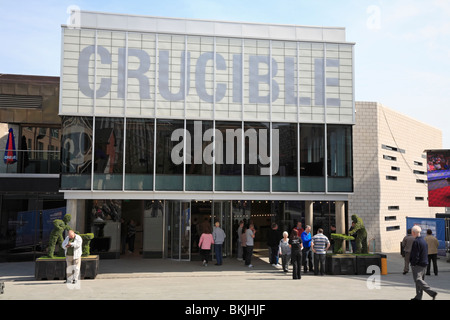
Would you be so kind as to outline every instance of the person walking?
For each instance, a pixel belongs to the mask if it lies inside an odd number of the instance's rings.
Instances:
[[[401,245],[403,251],[404,263],[403,275],[404,275],[409,272],[410,258],[410,254],[412,246],[413,243],[415,239],[412,235],[411,233],[411,229],[407,229],[407,234],[403,239]]]
[[[309,267],[309,271],[313,271],[312,253],[313,253],[311,249],[311,227],[308,225],[306,225],[305,229],[301,234],[301,238],[303,247],[302,252],[302,264],[304,269],[304,273],[308,273],[308,265]]]
[[[198,245],[200,249],[200,253],[202,258],[203,264],[203,266],[207,266],[209,257],[210,257],[211,251],[211,247],[214,243],[214,241],[213,237],[211,233],[211,227],[208,225],[203,228],[203,232],[200,237],[199,243]]]
[[[239,226],[237,230],[237,259],[238,261],[242,261],[243,259],[243,250],[241,238],[242,232],[244,227],[244,223],[242,220],[239,222]]]
[[[220,222],[216,221],[215,224],[214,231],[213,229],[214,248],[217,263],[215,264],[218,265],[222,265],[223,263],[223,258],[222,251],[224,240],[225,242],[226,235],[222,228],[220,228]]]
[[[281,256],[282,262],[282,267],[284,272],[288,272],[288,268],[291,257],[291,248],[289,243],[289,239],[288,237],[289,235],[287,231],[283,231],[283,237],[279,242],[279,256]]]
[[[246,236],[247,227],[246,227],[245,223],[244,223],[240,236],[241,245],[242,249],[242,259],[245,263],[247,253]]]
[[[269,249],[269,263],[274,267],[278,265],[279,244],[281,239],[282,239],[282,235],[278,229],[278,225],[276,223],[272,223],[271,228],[269,231],[267,244]]]
[[[132,218],[129,222],[127,230],[127,235],[128,249],[129,253],[134,253],[134,248],[136,233],[136,225],[134,220]]]
[[[245,265],[251,268],[254,266],[251,263],[254,245],[254,240],[256,231],[253,223],[251,223],[246,231],[245,236],[246,234],[246,251],[247,249],[245,260]]]
[[[293,266],[293,279],[301,279],[301,274],[302,252],[302,245],[301,238],[299,237],[297,229],[293,229],[289,240],[289,244],[291,245],[291,258]]]
[[[78,280],[80,275],[81,264],[82,246],[82,238],[78,235],[72,230],[69,230],[68,235],[65,239],[62,244],[62,248],[64,249],[66,258],[66,283],[71,283],[75,284]]]
[[[325,264],[326,252],[330,246],[330,242],[328,238],[323,234],[323,229],[319,228],[316,235],[312,236],[311,244],[312,250],[314,253],[314,274],[317,275],[319,274],[323,276],[325,273]]]
[[[416,288],[416,296],[411,300],[422,300],[423,292],[424,291],[429,295],[430,295],[434,301],[438,293],[432,289],[425,281],[425,270],[428,264],[428,247],[426,242],[420,234],[422,229],[416,224],[412,229],[412,235],[415,239],[412,245],[410,256],[410,262],[414,280]]]
[[[427,233],[427,237],[426,235],[425,240],[428,246],[428,263],[426,275],[430,275],[430,272],[431,262],[433,262],[433,270],[436,277],[438,275],[437,256],[439,244],[439,242],[436,237],[435,238],[432,234],[432,230],[428,228]]]

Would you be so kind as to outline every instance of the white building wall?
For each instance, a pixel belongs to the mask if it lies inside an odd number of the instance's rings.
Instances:
[[[368,230],[369,250],[373,250],[385,252],[395,252],[400,250],[400,243],[406,233],[406,217],[434,217],[436,212],[443,212],[444,208],[429,208],[427,198],[428,193],[427,184],[419,181],[426,181],[426,149],[440,149],[442,145],[442,131],[406,116],[374,102],[356,102],[356,124],[354,128],[354,160],[355,194],[349,198],[349,217],[355,212],[363,219]],[[385,158],[387,155],[391,160]]]

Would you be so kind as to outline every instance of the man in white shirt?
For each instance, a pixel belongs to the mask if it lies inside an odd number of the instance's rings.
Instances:
[[[217,222],[215,222],[215,226],[212,234],[213,236],[215,253],[217,262],[216,265],[222,265],[223,261],[222,249],[224,241],[225,241],[226,235],[222,228],[220,228],[220,224],[217,220]]]
[[[253,224],[250,224],[248,229],[246,231],[246,249],[247,251],[245,261],[245,265],[246,265],[250,268],[254,267],[253,266],[251,263],[251,260],[253,251],[255,234],[256,231]]]
[[[67,267],[66,265],[66,277],[67,275],[66,283],[76,283],[79,278],[81,265],[82,245],[82,238],[78,235],[72,230],[69,230],[68,235],[62,244],[65,251]]]

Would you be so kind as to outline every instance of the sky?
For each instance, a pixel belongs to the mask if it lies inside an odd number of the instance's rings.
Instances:
[[[91,0],[87,1],[65,0],[0,0],[0,73],[60,76],[61,34],[61,25],[67,23],[69,17],[68,8],[73,5],[78,6],[81,10],[182,18],[316,26],[345,27],[347,41],[355,43],[355,91],[356,101],[376,101],[391,109],[442,130],[444,149],[450,149],[450,1],[446,0],[241,0],[126,0]]]

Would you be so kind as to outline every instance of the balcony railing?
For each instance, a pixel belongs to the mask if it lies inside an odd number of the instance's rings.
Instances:
[[[13,164],[4,164],[3,158],[5,151],[4,149],[0,149],[1,160],[0,163],[0,174],[59,174],[61,170],[60,157],[60,151],[29,150],[16,150],[17,159],[18,161]]]

